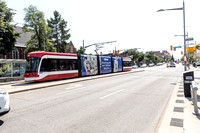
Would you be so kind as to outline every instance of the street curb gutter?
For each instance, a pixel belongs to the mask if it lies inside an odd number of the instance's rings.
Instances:
[[[8,89],[8,93],[11,94],[12,94],[28,91],[35,90],[49,87],[53,87],[54,86],[67,84],[72,83],[78,82],[82,81],[91,80],[95,79],[108,77],[121,75],[133,73],[142,72],[146,70],[140,70],[138,71],[124,72],[114,73],[102,75],[97,75],[93,76],[85,77],[76,78],[75,80],[66,79],[68,81],[64,82],[55,84],[52,83],[51,85],[47,85],[39,87],[35,87],[27,89],[10,90],[10,92]]]

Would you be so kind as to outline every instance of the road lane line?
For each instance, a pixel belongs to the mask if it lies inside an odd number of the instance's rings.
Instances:
[[[110,96],[120,92],[124,90],[125,89],[121,89],[121,90],[111,93],[100,98],[98,99],[103,99]]]

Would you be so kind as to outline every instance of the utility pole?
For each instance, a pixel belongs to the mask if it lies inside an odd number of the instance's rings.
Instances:
[[[83,55],[85,51],[84,48],[84,39],[83,41]]]

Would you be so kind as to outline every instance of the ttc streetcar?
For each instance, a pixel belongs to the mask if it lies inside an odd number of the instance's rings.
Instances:
[[[132,69],[131,59],[126,57],[127,58],[115,57],[104,56],[84,55],[80,55],[68,53],[64,53],[46,52],[40,51],[42,52],[34,52],[28,53],[27,58],[26,72],[24,74],[24,79],[29,82],[42,81],[61,79],[69,78],[86,76],[103,74],[116,72],[129,71]]]

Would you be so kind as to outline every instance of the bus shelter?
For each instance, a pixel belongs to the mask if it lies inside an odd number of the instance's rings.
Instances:
[[[0,80],[3,81],[13,80],[18,79],[23,79],[24,74],[25,72],[26,60],[24,59],[0,59]]]

